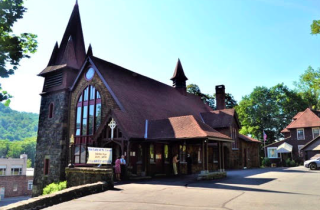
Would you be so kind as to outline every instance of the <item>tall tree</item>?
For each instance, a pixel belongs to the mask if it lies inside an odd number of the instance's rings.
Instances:
[[[215,102],[215,93],[214,95],[206,94],[202,93],[198,85],[194,84],[189,84],[187,87],[187,92],[201,97],[202,100],[209,105],[212,109],[216,109]],[[233,94],[227,93],[226,94],[225,98],[226,108],[233,108],[233,107],[237,106],[237,102],[232,95]]]
[[[241,133],[246,135],[247,134],[252,134],[255,138],[262,139],[263,137],[263,131],[268,135],[267,143],[272,143],[276,139],[282,137],[282,134],[279,132],[288,124],[289,124],[293,116],[298,112],[304,110],[307,106],[306,101],[302,99],[300,95],[283,84],[279,84],[275,86],[270,88],[264,87],[256,87],[251,94],[243,97],[239,104],[236,108],[240,121],[242,125]]]
[[[307,101],[309,107],[315,109],[319,109],[320,107],[320,69],[314,70],[310,65],[302,75],[300,75],[299,80],[298,82],[294,82],[294,84],[297,88],[298,91],[302,98]]]
[[[36,35],[29,33],[23,33],[19,35],[12,34],[12,27],[15,22],[23,17],[23,15],[27,10],[23,5],[23,0],[0,0],[0,58],[0,78],[6,78],[15,73],[13,72],[18,69],[19,63],[22,58],[29,58],[29,53],[35,53],[37,48]],[[3,101],[8,100],[12,96],[2,89],[0,83],[0,102]],[[4,104],[9,105],[9,101],[8,101]]]

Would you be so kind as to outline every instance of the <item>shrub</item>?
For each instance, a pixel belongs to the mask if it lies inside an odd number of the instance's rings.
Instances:
[[[296,166],[296,164],[294,160],[293,160],[291,161],[290,162],[290,167],[292,167]]]
[[[291,159],[289,158],[287,158],[285,162],[285,166],[288,167],[292,166],[290,165],[291,163]]]
[[[46,186],[43,190],[43,195],[45,195],[53,193],[61,190],[66,189],[66,181],[62,182],[56,183],[52,183]]]
[[[264,166],[270,166],[271,164],[271,162],[269,158],[265,157],[262,161],[262,166],[266,167]]]

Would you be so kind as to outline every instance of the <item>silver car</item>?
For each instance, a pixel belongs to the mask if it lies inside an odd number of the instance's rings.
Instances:
[[[310,168],[312,170],[317,170],[315,169],[320,168],[320,158],[318,158],[314,159],[308,160],[304,162],[304,166],[307,168]]]

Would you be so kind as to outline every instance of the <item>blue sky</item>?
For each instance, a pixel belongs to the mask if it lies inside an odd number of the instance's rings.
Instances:
[[[293,84],[310,64],[315,68],[320,67],[320,43],[319,36],[310,36],[310,25],[314,19],[320,19],[320,1],[314,0],[226,0],[222,1],[208,0],[195,1],[179,0],[125,0],[79,0],[79,6],[86,47],[91,43],[94,55],[103,59],[165,83],[171,85],[171,77],[179,57],[188,79],[188,84],[193,83],[198,84],[202,92],[213,94],[217,85],[224,84],[227,92],[231,93],[239,103],[243,95],[250,94],[255,86],[265,86],[270,87],[282,82],[293,89]],[[43,79],[35,76],[46,67],[56,40],[60,44],[65,29],[76,0],[26,0],[25,5],[28,9],[23,18],[14,25],[14,33],[30,32],[38,35],[39,49],[30,59],[23,60],[15,75],[7,79],[1,79],[2,87],[14,96],[10,107],[16,110],[39,113],[40,99],[39,93],[42,91]]]

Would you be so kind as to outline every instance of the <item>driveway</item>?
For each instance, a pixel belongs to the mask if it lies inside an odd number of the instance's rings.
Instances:
[[[296,167],[292,168],[278,168],[258,169],[240,170],[228,171],[228,178],[214,181],[196,181],[193,176],[188,176],[180,178],[162,179],[151,180],[132,183],[117,183],[114,190],[105,192],[84,197],[47,208],[51,210],[59,209],[64,209],[68,210],[73,209],[81,210],[94,209],[137,209],[141,210],[148,209],[174,210],[179,209],[234,209],[245,210],[252,209],[257,210],[262,209],[266,209],[270,210],[275,209],[313,209],[319,209],[320,201],[320,171],[310,171],[302,167]]]

